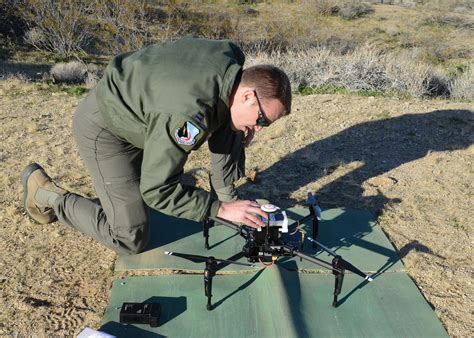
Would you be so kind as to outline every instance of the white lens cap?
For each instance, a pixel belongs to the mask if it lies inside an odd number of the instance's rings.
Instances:
[[[277,212],[275,211],[279,210],[279,207],[276,206],[272,204],[266,204],[261,206],[261,210],[268,213]]]

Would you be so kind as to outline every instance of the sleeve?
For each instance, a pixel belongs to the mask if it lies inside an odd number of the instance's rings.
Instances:
[[[211,181],[213,189],[221,189],[230,186],[239,179],[245,176],[245,149],[243,144],[244,138],[244,132],[233,132],[229,124],[220,129],[209,138],[208,143],[211,161]]]
[[[180,181],[185,163],[191,150],[196,149],[205,141],[207,132],[204,127],[194,120],[181,115],[157,114],[149,121],[145,139],[141,175],[140,188],[143,199],[150,207],[166,214],[202,222],[207,217],[216,215],[219,207],[219,202],[212,199],[209,193],[191,186],[183,185]]]

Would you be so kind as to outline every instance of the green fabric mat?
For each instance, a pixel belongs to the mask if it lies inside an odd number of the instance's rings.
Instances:
[[[181,337],[447,337],[447,333],[410,278],[403,272],[387,272],[380,275],[371,283],[363,282],[360,277],[346,274],[337,309],[331,306],[334,281],[332,274],[290,272],[276,265],[257,272],[216,276],[213,280],[213,303],[215,307],[211,312],[205,309],[206,299],[204,295],[202,275],[167,275],[125,278],[114,282],[111,299],[105,314],[101,330],[120,337],[162,336]],[[123,325],[118,323],[120,308],[123,302],[159,302],[162,307],[159,327],[153,328],[147,325]]]
[[[181,258],[164,255],[164,251],[171,251],[188,253],[226,259],[240,252],[245,241],[231,229],[222,225],[216,226],[210,229],[210,250],[204,249],[204,238],[202,234],[202,224],[172,217],[153,212],[152,217],[152,239],[147,251],[141,254],[133,256],[122,256],[118,258],[115,267],[115,271],[164,269],[178,269],[202,272],[204,265],[190,262]],[[339,209],[324,210],[322,216],[323,220],[320,224],[318,240],[364,271],[368,272],[403,271],[404,268],[392,246],[381,230],[375,223],[371,214],[361,210]],[[280,264],[299,269],[319,271],[324,269],[306,261],[301,262],[297,259],[286,259],[281,259]],[[293,221],[300,219],[308,214],[308,210],[303,208],[292,208],[287,210],[288,217]],[[304,253],[329,261],[331,257],[312,248],[310,243],[306,240]],[[255,268],[246,267],[235,265],[229,265],[222,271],[255,271]],[[311,224],[302,227],[311,235]],[[237,261],[246,262],[245,257]]]

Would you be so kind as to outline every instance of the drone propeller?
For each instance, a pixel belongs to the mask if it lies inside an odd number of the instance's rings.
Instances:
[[[208,257],[204,256],[196,255],[181,253],[165,251],[165,255],[175,256],[186,259],[195,263],[199,263],[206,262],[210,259],[211,259],[217,262],[222,262],[232,264],[247,266],[255,267],[258,265],[247,263],[238,262],[224,259],[218,259],[211,256]]]
[[[317,241],[310,237],[307,237],[307,239],[318,246],[326,252],[339,260],[337,260],[339,268],[345,269],[354,273],[360,276],[366,280],[370,282],[374,280],[372,278],[350,263],[342,258],[341,256],[336,254],[336,253]]]

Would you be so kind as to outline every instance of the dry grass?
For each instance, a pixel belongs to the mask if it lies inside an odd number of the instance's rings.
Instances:
[[[130,8],[128,16],[121,11],[113,12],[110,18],[101,14],[107,6],[101,3],[97,8],[101,10],[97,18],[90,18],[90,24],[100,22],[108,27],[112,21],[120,26],[136,28],[128,31],[131,35],[127,43],[123,42],[129,36],[116,30],[102,29],[104,35],[95,37],[98,49],[94,47],[90,52],[110,53],[132,49],[145,43],[174,39],[182,35],[191,34],[211,38],[229,38],[241,44],[247,53],[256,55],[270,52],[272,63],[286,64],[294,74],[294,83],[319,87],[328,84],[349,90],[390,91],[417,97],[425,95],[440,95],[449,96],[450,89],[457,88],[456,98],[466,98],[470,87],[459,89],[463,84],[468,85],[463,76],[463,71],[474,62],[474,15],[440,11],[428,8],[421,10],[405,8],[400,6],[352,4],[342,1],[326,1],[328,2],[262,3],[251,5],[240,5],[226,2],[194,5],[188,2]],[[349,21],[336,15],[345,9],[354,19]],[[113,33],[122,36],[118,46],[114,45]],[[25,62],[29,55],[19,54],[13,57]],[[142,37],[135,42],[135,33]],[[462,78],[453,85],[457,77]],[[111,43],[99,43],[103,40]]]
[[[463,74],[455,79],[451,85],[451,97],[458,99],[464,99],[474,101],[474,64],[472,64]]]

